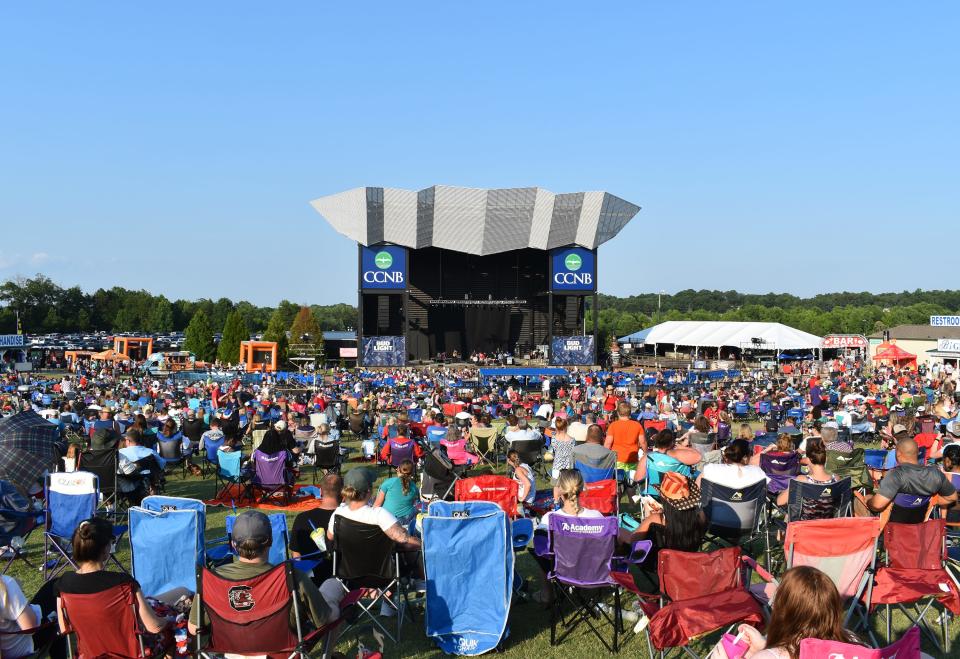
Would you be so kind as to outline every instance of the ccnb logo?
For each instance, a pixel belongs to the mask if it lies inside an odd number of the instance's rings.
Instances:
[[[582,259],[578,254],[574,253],[569,253],[565,258],[564,263],[566,268],[571,271],[578,271],[582,266]]]
[[[393,263],[393,257],[388,251],[379,251],[374,258],[374,262],[377,268],[383,270],[389,269]]]

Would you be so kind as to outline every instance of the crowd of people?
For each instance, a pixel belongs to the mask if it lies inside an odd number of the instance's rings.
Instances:
[[[550,515],[592,518],[603,514],[580,503],[589,473],[617,473],[625,508],[632,510],[620,533],[623,546],[649,539],[655,548],[639,568],[655,581],[658,550],[699,551],[708,529],[701,498],[705,482],[738,489],[772,479],[762,467],[765,454],[794,455],[803,467],[792,477],[804,483],[829,484],[840,478],[828,468],[828,452],[852,453],[857,443],[877,444],[896,453],[895,467],[874,471],[877,488],[857,501],[858,515],[882,514],[893,521],[918,522],[930,513],[898,509],[894,503],[901,494],[930,497],[949,519],[959,518],[954,474],[960,475],[960,426],[956,401],[957,373],[943,368],[915,371],[880,367],[867,372],[858,363],[836,362],[827,365],[803,364],[789,375],[767,372],[690,384],[686,373],[572,370],[565,378],[482,379],[474,366],[441,366],[372,371],[339,369],[311,389],[265,377],[252,384],[239,379],[180,383],[116,370],[84,371],[46,379],[10,374],[0,390],[0,411],[5,417],[30,409],[59,427],[64,444],[58,469],[73,470],[81,450],[117,450],[120,490],[131,505],[162,488],[172,445],[177,459],[205,455],[211,445],[226,453],[252,447],[267,455],[283,455],[294,483],[298,470],[314,464],[320,451],[354,438],[360,443],[356,460],[391,464],[391,476],[380,483],[363,465],[328,472],[319,482],[320,504],[293,520],[290,548],[293,557],[315,554],[333,541],[336,516],[375,526],[413,555],[420,546],[415,522],[430,494],[421,479],[424,453],[435,450],[457,470],[481,468],[487,456],[474,440],[485,429],[493,428],[510,477],[517,482],[517,515],[535,517],[539,535],[547,532]],[[798,642],[806,633],[844,642],[858,638],[843,627],[839,596],[831,581],[813,568],[794,568],[782,579],[766,638],[752,627],[741,630],[754,657],[798,657]],[[58,592],[90,593],[132,578],[105,570],[110,544],[106,522],[94,517],[78,526],[72,541],[77,570],[59,579]],[[249,578],[271,568],[265,558],[272,539],[265,516],[253,511],[239,516],[232,536],[238,559],[218,571],[228,578]],[[343,593],[328,565],[296,583],[310,624],[319,627],[337,618]],[[174,611],[191,593],[138,593],[138,609],[147,632],[161,633],[170,623],[155,611]],[[15,580],[4,577],[5,604],[0,609],[6,628],[30,629],[42,613],[30,606]],[[547,606],[556,598],[546,578],[550,564],[536,555],[544,577],[533,599]],[[23,637],[2,637],[0,643],[4,656],[24,656],[28,649]],[[830,516],[829,503],[805,501],[805,519]],[[10,493],[25,501],[43,495],[40,480],[31,490]],[[422,589],[423,565],[413,559],[406,568]],[[204,624],[197,608],[188,614],[191,633]],[[780,488],[773,498],[784,506],[788,489]],[[535,457],[523,449],[532,442],[542,445]]]

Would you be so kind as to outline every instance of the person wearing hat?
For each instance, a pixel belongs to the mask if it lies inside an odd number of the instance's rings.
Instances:
[[[246,510],[236,516],[230,542],[236,554],[234,561],[216,568],[215,573],[224,578],[237,581],[254,578],[270,570],[273,566],[268,561],[269,551],[273,541],[273,532],[269,517],[257,510]],[[309,614],[309,620],[316,630],[340,618],[339,604],[345,594],[342,585],[335,579],[328,579],[318,588],[304,571],[293,570],[296,593],[301,602],[300,610]],[[201,625],[201,611],[195,598],[190,611],[188,628],[194,636]],[[294,609],[290,607],[290,627],[295,630],[298,623]],[[299,624],[305,624],[308,620],[301,619]]]
[[[699,551],[705,536],[707,525],[707,520],[701,508],[701,497],[699,485],[692,479],[677,472],[664,472],[657,488],[660,494],[660,503],[646,499],[647,515],[636,529],[625,538],[620,539],[629,543],[649,539],[653,541],[656,550],[667,549],[691,552]],[[656,565],[656,552],[651,552],[652,560]]]

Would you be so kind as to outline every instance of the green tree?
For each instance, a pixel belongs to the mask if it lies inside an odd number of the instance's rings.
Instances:
[[[319,324],[309,308],[302,305],[290,327],[290,339],[292,343],[296,343],[309,344],[318,348],[322,348],[323,342],[322,333]]]
[[[161,295],[156,299],[147,319],[147,330],[154,333],[168,333],[173,331],[174,327],[174,308],[172,304],[166,297]]]
[[[272,314],[263,336],[264,341],[272,341],[278,343],[278,367],[286,363],[288,346],[287,329],[290,325],[289,321],[285,323],[284,312],[279,306]]]
[[[198,360],[212,362],[216,356],[216,348],[213,336],[213,331],[206,313],[201,308],[194,315],[185,331],[184,344],[184,349],[193,353]]]
[[[245,340],[249,340],[249,331],[244,318],[241,312],[238,310],[232,312],[228,315],[223,329],[220,343],[217,352],[217,357],[219,361],[223,363],[236,364],[239,360],[240,343]]]

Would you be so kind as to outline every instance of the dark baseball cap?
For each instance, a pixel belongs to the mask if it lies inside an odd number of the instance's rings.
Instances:
[[[232,538],[234,542],[240,544],[247,540],[256,540],[262,542],[272,542],[272,528],[268,517],[262,512],[255,510],[242,511],[237,517],[233,525]]]
[[[361,467],[357,467],[347,472],[343,478],[344,486],[352,488],[360,492],[369,491],[376,479],[376,475],[371,470]]]

